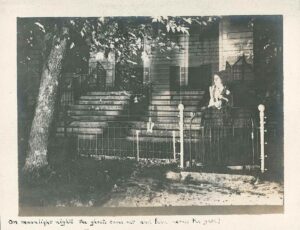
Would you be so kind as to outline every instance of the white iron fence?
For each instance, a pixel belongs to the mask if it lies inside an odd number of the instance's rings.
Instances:
[[[201,127],[196,130],[183,130],[183,126],[178,123],[178,130],[164,129],[155,128],[150,132],[144,129],[135,128],[131,125],[117,124],[109,125],[96,134],[77,135],[77,151],[79,155],[90,156],[94,156],[102,158],[120,158],[151,159],[165,159],[178,161],[180,168],[196,165],[214,166],[255,165],[260,167],[262,173],[266,170],[265,165],[265,157],[266,159],[265,147],[267,139],[276,140],[273,136],[275,132],[274,129],[269,129],[269,134],[267,138],[265,137],[264,116],[260,114],[261,122],[259,128],[253,121],[251,126],[237,127],[232,126],[214,127]],[[264,112],[262,111],[260,106],[260,113]]]

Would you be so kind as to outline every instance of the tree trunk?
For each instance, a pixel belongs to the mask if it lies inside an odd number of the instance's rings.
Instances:
[[[64,58],[67,45],[67,39],[68,31],[65,27],[62,30],[62,36],[59,38],[54,38],[51,50],[48,58],[46,62],[43,67],[37,103],[30,133],[29,142],[25,164],[23,169],[25,173],[33,172],[47,166],[47,150],[49,138],[50,128],[53,120],[56,101],[58,93],[58,84],[59,86],[63,58]]]

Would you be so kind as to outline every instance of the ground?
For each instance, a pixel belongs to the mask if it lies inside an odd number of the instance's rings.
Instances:
[[[106,160],[96,161],[92,159],[79,159],[70,165],[54,170],[47,179],[43,179],[40,183],[30,184],[21,181],[20,186],[20,205],[25,206],[90,207],[153,207],[178,206],[198,206],[221,205],[283,205],[283,185],[281,181],[260,179],[249,172],[232,172],[220,173],[204,172],[198,169],[192,171],[186,170],[179,170],[176,164],[167,164],[155,162],[147,162],[143,161],[138,163],[132,160]]]
[[[102,205],[105,207],[145,207],[178,206],[197,206],[220,205],[283,205],[283,187],[281,183],[277,182],[266,181],[260,180],[253,176],[234,174],[226,174],[198,172],[191,172],[185,171],[179,172],[175,169],[169,166],[155,166],[144,165],[139,168],[127,179],[122,181],[114,186],[113,191],[109,200]]]

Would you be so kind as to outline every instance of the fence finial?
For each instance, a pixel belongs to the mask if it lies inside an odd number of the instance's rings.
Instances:
[[[261,103],[258,107],[258,109],[260,112],[264,112],[265,110],[265,106],[262,104]]]

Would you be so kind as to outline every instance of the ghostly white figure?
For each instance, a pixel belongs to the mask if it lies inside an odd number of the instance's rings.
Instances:
[[[147,123],[147,133],[152,133],[153,132],[154,122],[153,123],[151,117],[149,117],[149,121]]]

